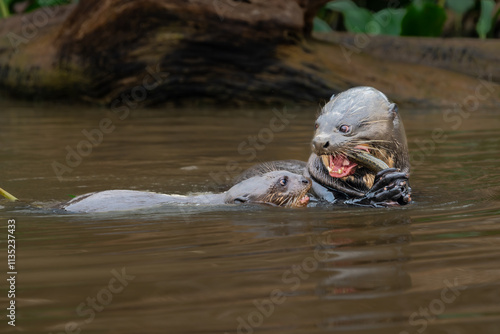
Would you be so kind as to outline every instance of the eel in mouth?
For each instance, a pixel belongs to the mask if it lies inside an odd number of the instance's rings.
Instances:
[[[331,155],[322,155],[321,157],[322,161],[330,176],[334,178],[342,178],[351,175],[355,173],[358,165],[360,165],[369,169],[376,173],[389,167],[385,162],[375,157],[369,153],[369,147],[362,145],[357,145],[353,150],[346,154],[342,153]]]

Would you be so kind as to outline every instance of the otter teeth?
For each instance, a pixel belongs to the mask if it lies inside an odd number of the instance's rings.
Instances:
[[[331,172],[339,174],[342,174],[344,171],[344,167],[337,169],[339,170],[334,170],[328,166],[326,167],[328,171],[328,172],[332,173]]]
[[[321,158],[325,167],[330,168],[328,167],[329,165],[329,156],[325,155],[322,155]]]
[[[344,167],[340,168],[337,170],[333,170],[332,168],[328,167],[327,168],[328,172],[330,172],[331,174],[331,172],[339,174],[342,174],[344,171]]]

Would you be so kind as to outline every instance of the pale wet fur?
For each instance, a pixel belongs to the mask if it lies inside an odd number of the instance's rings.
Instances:
[[[269,171],[242,181],[224,193],[216,194],[203,194],[190,196],[162,194],[151,192],[128,190],[109,190],[81,195],[58,207],[70,212],[89,213],[136,210],[170,204],[179,205],[215,205],[249,203],[257,203],[268,204],[276,206],[291,207],[304,206],[301,201],[307,194],[311,186],[311,182],[303,176],[286,171]],[[284,179],[286,179],[285,185],[282,185]]]

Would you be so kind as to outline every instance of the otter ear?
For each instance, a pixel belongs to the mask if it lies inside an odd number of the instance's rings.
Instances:
[[[389,113],[391,118],[394,119],[398,113],[398,107],[395,103],[391,103],[389,106]]]
[[[241,204],[245,203],[249,201],[249,197],[246,195],[244,196],[240,196],[234,199],[233,202],[236,204]]]

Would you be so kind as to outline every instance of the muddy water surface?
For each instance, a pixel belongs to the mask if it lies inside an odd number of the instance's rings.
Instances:
[[[291,116],[276,122],[272,108],[245,110],[137,110],[122,121],[107,109],[60,105],[31,105],[3,101],[0,116],[0,185],[30,205],[0,201],[1,249],[5,264],[7,219],[16,220],[16,328],[7,325],[6,313],[7,293],[2,293],[1,331],[36,333],[300,333],[499,333],[500,325],[500,117],[492,111],[480,111],[465,119],[444,120],[442,111],[402,110],[414,164],[411,179],[415,204],[397,209],[370,209],[353,207],[286,209],[252,206],[166,208],[107,214],[62,214],[47,207],[86,192],[110,189],[132,189],[181,194],[212,191],[227,177],[257,162],[288,158],[307,160],[316,109],[287,109]],[[83,130],[87,130],[95,144],[88,145]]]

